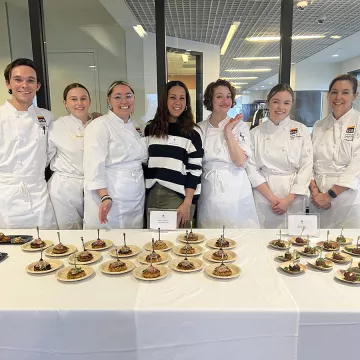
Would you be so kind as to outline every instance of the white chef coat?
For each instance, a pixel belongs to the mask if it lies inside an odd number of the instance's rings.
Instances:
[[[198,222],[197,224],[199,228],[218,228],[224,225],[228,228],[259,228],[259,222],[257,214],[251,185],[244,167],[237,167],[232,161],[224,134],[225,125],[229,122],[230,117],[227,117],[219,123],[217,128],[210,124],[209,119],[198,124],[203,132],[204,142],[203,172],[201,182],[202,186],[202,190],[198,204]],[[238,144],[243,150],[247,156],[251,155],[249,132],[248,126],[241,121],[234,126],[232,132]]]
[[[83,183],[84,179],[83,166],[84,135],[85,129],[91,120],[83,124],[81,120],[71,115],[61,117],[52,123],[49,128],[48,143],[48,160],[51,160],[50,167],[54,172],[48,183],[49,194],[53,205],[59,229],[77,230],[83,228],[84,204]]]
[[[27,111],[19,111],[7,101],[0,109],[0,224],[0,228],[34,228],[38,226],[43,229],[57,229],[55,216],[48,192],[44,175],[47,158],[47,145],[48,127],[54,119],[53,114],[47,110],[31,105]]]
[[[143,224],[145,193],[145,186],[142,166],[142,162],[147,162],[147,149],[144,138],[140,137],[131,119],[126,123],[111,111],[109,113],[94,120],[86,127],[84,142],[84,171],[85,181],[84,228],[142,228]],[[112,207],[108,215],[108,224],[100,224],[98,213],[101,202],[96,190],[106,188],[113,200]]]
[[[345,114],[336,121],[332,114],[314,124],[312,135],[314,154],[314,178],[320,191],[325,193],[334,185],[344,186],[350,188],[331,201],[331,206],[330,210],[318,209],[311,204],[311,212],[320,213],[320,226],[323,228],[360,228],[360,113],[352,108]]]
[[[311,138],[309,131],[306,126],[287,117],[276,126],[271,120],[263,123],[259,126],[250,131],[253,156],[249,158],[248,163],[249,165],[247,169],[253,188],[255,188],[261,184],[266,182],[270,189],[277,197],[281,198],[285,197],[290,193],[297,195],[296,199],[288,210],[288,213],[304,213],[305,209],[305,198],[309,196],[309,186],[312,175],[313,157]],[[281,228],[285,226],[285,215],[278,215],[274,213],[268,200],[258,191],[254,189],[254,196],[260,222],[262,228]]]

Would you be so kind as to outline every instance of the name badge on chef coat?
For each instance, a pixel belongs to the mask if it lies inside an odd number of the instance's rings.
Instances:
[[[175,136],[168,136],[168,139],[167,144],[170,145],[176,146],[180,146],[180,143],[181,139]]]
[[[153,209],[149,209],[150,215],[150,224],[147,225],[151,228],[150,229],[156,230],[160,228],[160,230],[176,230],[177,228],[177,209],[165,210]]]
[[[351,126],[347,127],[345,134],[344,140],[347,141],[353,141],[355,132],[355,126]]]
[[[44,116],[37,116],[38,121],[41,128],[42,130],[43,128],[44,135],[48,126],[47,125],[47,124],[46,120]]]
[[[320,236],[320,219],[319,214],[286,214],[286,222],[288,231],[288,235],[295,236],[300,236],[298,235],[306,236],[308,235],[318,237]]]
[[[299,137],[300,136],[298,132],[298,128],[291,128],[290,131],[290,138],[292,141],[295,137]]]

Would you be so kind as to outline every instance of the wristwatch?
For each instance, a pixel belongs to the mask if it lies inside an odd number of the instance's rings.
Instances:
[[[337,194],[331,189],[329,189],[328,192],[329,196],[334,199],[337,198]]]

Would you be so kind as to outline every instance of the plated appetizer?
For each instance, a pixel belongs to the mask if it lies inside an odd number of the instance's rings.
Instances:
[[[289,249],[291,245],[291,243],[287,241],[284,241],[279,239],[277,240],[273,240],[269,242],[269,245],[274,248],[279,249]]]
[[[311,257],[316,257],[320,253],[320,249],[319,247],[315,247],[307,246],[305,247],[298,250],[298,251],[301,255]]]
[[[232,272],[230,268],[226,265],[222,263],[213,270],[213,274],[217,276],[224,277],[228,277],[232,275]]]
[[[300,256],[297,251],[296,253],[295,251],[291,253],[291,252],[288,251],[282,254],[279,254],[276,258],[279,260],[284,262],[289,261],[296,261],[300,259]]]
[[[284,263],[279,266],[282,270],[290,274],[294,275],[304,273],[306,269],[306,266],[302,264],[293,262],[294,261],[291,261]]]
[[[160,277],[161,273],[159,269],[156,268],[151,264],[149,267],[143,270],[142,271],[142,275],[143,277],[148,279],[151,278],[156,278]]]
[[[345,246],[344,250],[345,252],[350,254],[354,256],[360,256],[360,247],[357,246],[359,245],[348,245],[350,246]]]
[[[351,269],[347,269],[349,270],[338,270],[335,275],[335,276],[337,279],[347,283],[358,284],[360,284],[360,274],[358,274],[355,272],[351,271]]]

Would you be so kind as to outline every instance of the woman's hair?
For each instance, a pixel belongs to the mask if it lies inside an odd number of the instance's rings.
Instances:
[[[90,94],[87,88],[81,84],[79,83],[74,83],[67,85],[63,92],[63,99],[65,102],[69,91],[75,88],[80,88],[85,89],[89,97],[89,99],[91,99]]]
[[[277,84],[277,85],[273,87],[270,91],[267,96],[267,102],[269,102],[273,96],[274,97],[278,92],[282,92],[286,91],[290,93],[292,97],[292,101],[294,101],[294,93],[292,89],[289,85],[285,84]]]
[[[160,138],[166,138],[168,135],[168,130],[170,113],[169,112],[167,103],[168,99],[168,94],[171,88],[175,86],[180,86],[185,90],[186,96],[186,105],[185,109],[179,117],[178,116],[177,122],[180,126],[180,132],[184,135],[188,136],[192,133],[194,126],[196,126],[193,115],[190,100],[190,95],[188,89],[184,83],[180,81],[175,80],[167,83],[162,91],[156,113],[154,119],[149,123],[148,128],[150,136],[154,136]]]
[[[329,87],[329,92],[330,92],[332,88],[337,81],[348,81],[352,84],[353,94],[355,94],[357,93],[358,83],[357,79],[351,74],[341,74],[333,79],[330,84]]]
[[[128,87],[135,96],[135,93],[132,87],[126,82],[121,80],[116,80],[118,81],[114,81],[110,86],[107,91],[107,97],[111,96],[112,93],[114,89],[117,85],[124,85]]]
[[[212,82],[206,87],[206,89],[204,95],[203,103],[205,107],[208,111],[212,111],[213,109],[213,97],[215,88],[219,86],[224,86],[228,88],[229,88],[231,94],[232,102],[232,107],[237,104],[236,103],[235,98],[236,94],[236,90],[234,86],[229,82],[227,80],[221,79],[216,80],[218,81]]]

